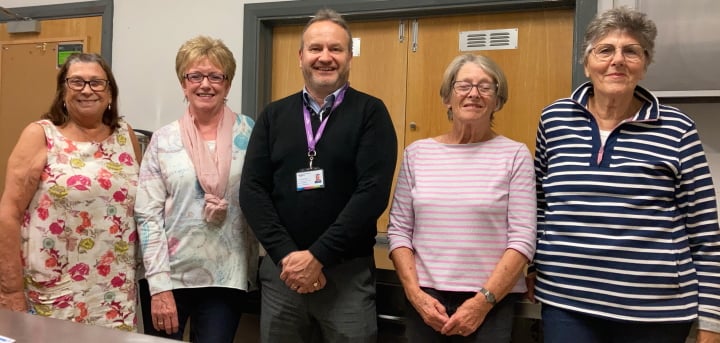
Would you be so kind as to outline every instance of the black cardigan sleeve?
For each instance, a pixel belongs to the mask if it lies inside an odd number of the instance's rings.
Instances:
[[[254,127],[249,141],[242,172],[239,196],[241,209],[254,233],[276,265],[286,255],[299,249],[280,219],[279,215],[272,198],[272,194],[274,187],[274,168],[271,159],[271,129],[269,116],[266,108],[260,115]]]

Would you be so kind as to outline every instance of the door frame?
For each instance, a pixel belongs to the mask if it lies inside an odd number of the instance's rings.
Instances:
[[[442,15],[465,14],[469,11],[500,12],[539,9],[562,8],[575,8],[573,56],[572,87],[576,87],[584,81],[583,69],[579,62],[582,51],[583,32],[597,12],[598,0],[562,0],[554,1],[532,0],[447,0],[440,3],[436,0],[401,0],[387,1],[365,0],[346,0],[332,5],[333,9],[343,14],[346,20],[363,20],[435,16]],[[305,23],[319,8],[327,7],[327,0],[309,0],[305,1],[288,1],[248,4],[244,6],[242,78],[242,93],[241,112],[255,118],[271,98],[270,80],[272,55],[272,31],[274,26],[285,24],[294,24]]]
[[[101,54],[108,64],[112,66],[112,46],[113,24],[113,10],[114,0],[98,0],[92,1],[36,6],[8,8],[11,11],[25,17],[31,18],[35,20],[61,19],[85,17],[92,16],[98,16],[102,17],[101,49]],[[16,20],[11,18],[0,17],[0,23],[4,23]]]

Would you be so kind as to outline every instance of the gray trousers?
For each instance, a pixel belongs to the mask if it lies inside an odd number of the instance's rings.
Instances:
[[[261,312],[260,329],[261,343],[288,343],[343,342],[362,343],[377,342],[377,319],[376,315],[374,261],[373,257],[354,258],[331,268],[324,268],[323,272],[327,280],[326,286],[321,290],[308,294],[299,294],[289,289],[279,277],[281,271],[267,255],[261,263],[259,274],[261,285]]]

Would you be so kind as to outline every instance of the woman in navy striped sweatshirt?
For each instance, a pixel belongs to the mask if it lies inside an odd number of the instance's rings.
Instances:
[[[588,82],[580,86],[569,98],[557,100],[543,110],[538,128],[535,157],[538,192],[538,241],[535,259],[536,275],[534,297],[541,302],[545,342],[685,342],[694,321],[699,323],[698,342],[718,342],[720,338],[720,249],[716,197],[708,165],[694,121],[677,109],[660,104],[654,95],[639,85],[652,61],[656,26],[644,13],[623,7],[603,12],[590,23],[585,35],[583,65]]]

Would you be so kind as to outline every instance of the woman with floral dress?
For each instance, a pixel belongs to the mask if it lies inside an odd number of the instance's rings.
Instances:
[[[117,105],[118,88],[109,66],[99,55],[83,53],[70,56],[59,71],[56,95],[48,113],[25,128],[9,158],[4,191],[0,205],[0,308],[29,312],[38,315],[130,331],[134,331],[136,325],[135,306],[136,300],[135,281],[137,233],[133,217],[133,211],[139,166],[140,149],[137,139],[129,125],[119,117]]]

